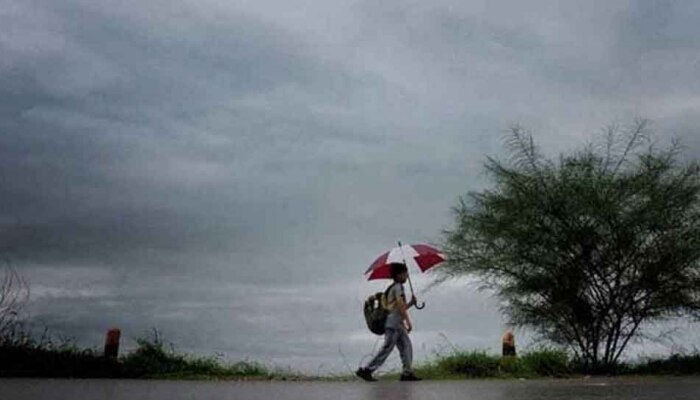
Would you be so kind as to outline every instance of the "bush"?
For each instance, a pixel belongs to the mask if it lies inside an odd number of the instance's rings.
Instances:
[[[523,354],[520,359],[523,369],[539,376],[559,377],[569,375],[571,371],[568,354],[564,351],[552,348],[541,348],[537,350]]]
[[[121,372],[121,367],[115,360],[107,359],[89,349],[81,350],[74,346],[70,345],[56,347],[44,346],[30,343],[20,346],[0,345],[0,376],[8,377],[12,376],[19,377],[79,377],[94,378],[120,376]]]
[[[23,330],[2,336],[0,343],[0,377],[53,377],[98,378],[191,378],[195,377],[218,378],[238,378],[242,377],[269,378],[274,376],[265,367],[257,363],[241,362],[228,365],[213,357],[196,357],[175,353],[174,349],[167,349],[160,335],[155,330],[152,336],[137,339],[138,346],[136,350],[116,360],[104,357],[101,351],[79,348],[70,341],[55,342],[46,332],[37,340]]]
[[[158,332],[154,331],[152,338],[141,338],[137,339],[138,348],[121,359],[127,375],[133,377],[228,377],[267,377],[272,376],[265,367],[257,363],[241,362],[230,365],[224,365],[218,359],[211,357],[196,357],[188,355],[178,354],[173,350],[167,350],[163,341]]]
[[[509,356],[505,357],[502,357],[500,361],[500,372],[503,374],[515,376],[527,375],[527,371],[523,367],[523,365],[520,359],[514,356]]]
[[[630,368],[630,373],[641,374],[656,374],[679,375],[696,375],[700,374],[700,353],[696,352],[691,354],[674,354],[665,359],[648,359],[641,363]]]
[[[500,378],[517,377],[562,377],[569,376],[572,372],[568,354],[564,351],[552,348],[541,348],[534,351],[528,352],[519,357],[511,356],[503,357],[486,353],[485,351],[462,351],[456,350],[448,355],[437,354],[434,360],[417,368],[417,372],[422,376],[429,379],[437,379],[467,377],[472,378],[483,378],[496,377]]]
[[[469,377],[494,377],[499,375],[499,368],[501,364],[500,357],[486,354],[484,351],[471,351],[469,352],[456,352],[437,361],[437,367],[442,370],[450,374],[465,375]]]

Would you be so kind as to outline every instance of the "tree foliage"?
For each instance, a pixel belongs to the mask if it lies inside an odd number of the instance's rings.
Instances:
[[[468,274],[479,278],[486,288],[493,289],[504,304],[503,310],[513,325],[533,328],[546,339],[568,346],[586,365],[595,368],[615,365],[632,338],[639,337],[643,323],[678,316],[700,316],[700,168],[697,162],[681,163],[677,142],[669,148],[658,149],[653,142],[645,121],[636,121],[632,128],[609,127],[601,144],[588,146],[571,154],[563,154],[555,161],[542,156],[528,131],[513,127],[507,141],[511,156],[506,162],[489,157],[484,167],[494,184],[489,188],[463,196],[454,210],[457,226],[445,233],[444,249],[449,260],[443,271],[449,276]]]

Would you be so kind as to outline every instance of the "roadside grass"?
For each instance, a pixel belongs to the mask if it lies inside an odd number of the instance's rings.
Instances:
[[[38,339],[22,334],[7,335],[0,340],[0,377],[57,377],[92,378],[188,379],[240,379],[269,380],[273,379],[288,380],[310,379],[304,376],[280,369],[271,369],[257,362],[241,361],[233,363],[227,363],[216,357],[203,357],[177,353],[173,347],[169,348],[155,330],[152,336],[137,339],[137,349],[116,359],[104,357],[101,351],[93,349],[81,349],[69,341],[56,342],[45,335]]]
[[[700,353],[696,349],[693,353],[685,354],[674,354],[666,358],[644,358],[642,361],[628,367],[627,374],[646,375],[700,375]]]
[[[65,345],[56,347],[40,346],[30,343],[19,346],[0,344],[0,377],[74,377],[97,378],[116,376],[121,376],[122,372],[121,365],[116,361],[99,356],[96,352],[88,349],[79,349],[75,346]]]
[[[560,377],[567,377],[572,375],[567,354],[559,350],[547,348],[541,348],[524,354],[518,357],[503,357],[480,350],[456,350],[448,354],[438,354],[434,359],[415,368],[416,374],[426,379],[454,379],[513,378]]]
[[[120,357],[119,363],[123,368],[123,374],[129,377],[147,378],[210,379],[250,378],[265,379],[273,379],[279,376],[261,364],[254,362],[242,361],[231,364],[226,363],[215,357],[201,357],[177,353],[173,348],[167,349],[166,345],[158,333],[154,332],[153,336],[137,339],[138,348],[132,352]]]
[[[93,349],[81,349],[69,340],[51,340],[46,333],[36,340],[26,334],[13,334],[0,338],[0,377],[107,378],[160,379],[281,380],[343,381],[354,380],[355,376],[310,376],[297,373],[291,368],[271,368],[257,362],[245,361],[230,363],[218,357],[203,357],[177,352],[171,344],[167,344],[155,330],[152,335],[137,339],[137,348],[115,359],[104,357],[101,351]],[[582,366],[564,351],[553,347],[540,347],[523,353],[516,357],[504,357],[481,350],[465,350],[453,348],[449,353],[438,353],[429,361],[416,366],[414,371],[423,378],[430,380],[461,379],[509,379],[564,378],[588,375],[642,376],[663,375],[700,375],[700,353],[674,354],[666,358],[643,358],[631,363],[622,363],[604,370],[592,371]],[[399,373],[393,372],[378,377],[382,380],[397,380]]]
[[[425,379],[435,380],[456,379],[478,379],[491,378],[498,379],[521,378],[529,379],[546,378],[571,378],[589,375],[624,376],[656,376],[673,375],[677,376],[700,375],[700,353],[696,351],[688,354],[673,354],[666,358],[643,358],[635,362],[621,363],[605,369],[594,370],[584,367],[563,350],[551,347],[541,347],[524,353],[516,357],[504,357],[481,350],[455,350],[446,354],[437,354],[433,359],[414,368],[417,375]],[[387,380],[398,378],[399,374],[394,372],[381,377]]]

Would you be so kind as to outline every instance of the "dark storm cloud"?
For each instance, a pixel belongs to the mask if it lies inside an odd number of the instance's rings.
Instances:
[[[290,165],[277,155],[283,150],[299,151],[296,141],[309,142],[320,128],[305,115],[261,109],[249,110],[231,103],[237,99],[284,85],[303,85],[313,77],[325,75],[312,60],[301,60],[301,52],[284,31],[237,15],[219,27],[217,21],[188,24],[190,8],[147,10],[159,17],[143,21],[111,17],[97,5],[49,3],[18,6],[17,14],[5,17],[12,27],[32,18],[35,10],[46,11],[61,44],[60,49],[35,49],[29,54],[17,53],[1,76],[2,119],[0,123],[3,179],[4,249],[40,259],[82,261],[110,260],[147,247],[169,251],[190,247],[216,248],[244,241],[237,232],[266,234],[267,219],[277,223],[296,218],[293,214],[306,214],[302,191],[296,190],[279,172]],[[265,199],[265,190],[278,183],[287,186]],[[267,128],[281,117],[288,132]],[[335,140],[341,146],[346,133],[336,128]],[[297,203],[295,210],[285,210],[286,202]],[[273,182],[265,182],[265,172],[271,172]],[[161,20],[168,22],[157,26],[150,24]],[[68,23],[76,17],[80,23]]]
[[[687,154],[700,154],[698,127],[698,7],[692,2],[542,2],[382,1],[333,2],[123,1],[0,1],[0,250],[27,274],[33,286],[32,318],[89,344],[99,342],[105,328],[118,323],[130,338],[156,326],[182,347],[202,352],[223,351],[233,357],[259,357],[312,369],[323,363],[340,370],[339,349],[355,363],[374,342],[362,329],[357,304],[382,283],[363,283],[361,273],[372,258],[399,240],[433,242],[450,222],[450,208],[460,194],[485,184],[479,170],[485,156],[501,153],[500,136],[510,123],[519,122],[532,129],[550,154],[584,144],[604,125],[641,116],[651,118],[660,134],[676,133],[688,143]],[[419,342],[430,348],[444,343],[440,331],[459,345],[488,348],[497,342],[502,323],[494,299],[458,285],[429,292],[435,312],[415,315]]]

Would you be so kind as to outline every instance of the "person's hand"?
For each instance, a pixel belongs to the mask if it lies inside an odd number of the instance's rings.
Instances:
[[[412,296],[411,299],[408,304],[409,308],[411,306],[415,306],[417,304],[417,300],[415,296]]]
[[[412,324],[410,321],[406,320],[405,322],[404,320],[404,326],[407,332],[410,333],[412,330],[413,329]]]

